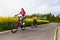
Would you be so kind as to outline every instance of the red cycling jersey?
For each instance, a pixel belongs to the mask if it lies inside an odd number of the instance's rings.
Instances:
[[[21,14],[24,18],[26,16],[26,12],[24,11],[22,11],[18,14]]]

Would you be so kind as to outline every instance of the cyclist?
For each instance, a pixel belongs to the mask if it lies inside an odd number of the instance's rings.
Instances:
[[[21,22],[23,25],[24,20],[26,17],[26,13],[24,9],[22,8],[21,7],[21,11],[17,14],[15,16],[19,15],[20,13],[22,17]]]
[[[33,15],[32,20],[33,18],[33,24],[35,25],[37,23],[37,19],[36,15]]]

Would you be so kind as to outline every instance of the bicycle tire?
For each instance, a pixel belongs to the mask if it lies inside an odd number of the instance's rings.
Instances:
[[[18,29],[18,25],[17,27],[13,26],[17,24],[15,23],[17,22],[11,24],[11,31],[12,33],[16,33]]]

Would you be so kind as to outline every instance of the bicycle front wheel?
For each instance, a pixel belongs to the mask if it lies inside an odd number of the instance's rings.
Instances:
[[[17,32],[18,28],[18,24],[17,23],[13,23],[12,25],[11,23],[11,32],[13,33]]]

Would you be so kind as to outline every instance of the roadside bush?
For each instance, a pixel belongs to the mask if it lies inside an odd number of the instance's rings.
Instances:
[[[19,18],[9,17],[0,17],[0,31],[10,30],[10,28],[11,24],[17,20]],[[27,26],[31,26],[31,25],[33,21],[31,18],[27,18],[25,19],[26,25]],[[50,21],[46,20],[37,20],[37,23],[38,25],[48,23]]]

